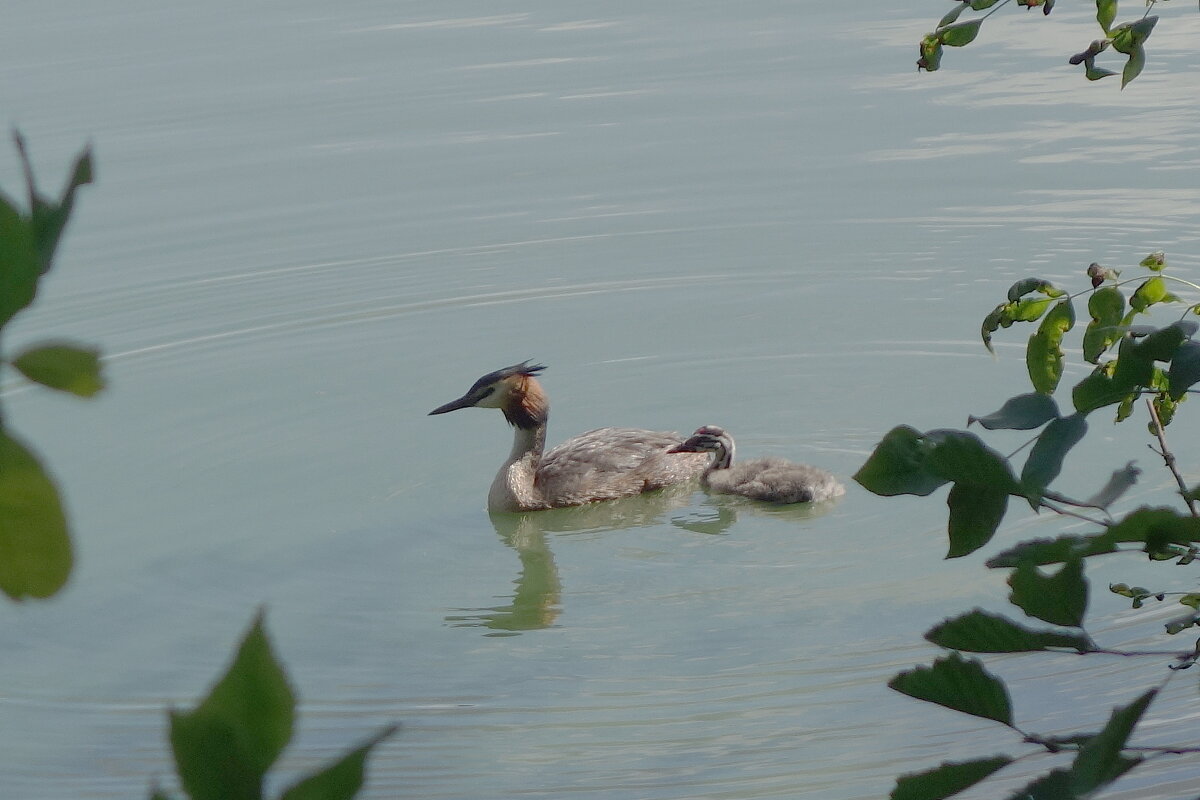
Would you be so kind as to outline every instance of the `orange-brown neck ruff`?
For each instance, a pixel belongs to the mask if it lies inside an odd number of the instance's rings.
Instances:
[[[547,423],[549,407],[548,400],[539,383],[532,376],[520,375],[515,377],[514,384],[508,400],[501,410],[509,424],[522,429],[531,429]]]

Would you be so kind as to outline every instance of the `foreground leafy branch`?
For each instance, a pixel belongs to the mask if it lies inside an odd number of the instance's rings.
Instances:
[[[276,659],[260,613],[246,633],[230,666],[201,703],[189,712],[171,710],[169,714],[171,742],[180,783],[191,800],[262,800],[265,776],[291,740],[295,718],[296,697],[280,662]],[[379,731],[338,760],[296,781],[279,795],[279,800],[351,800],[363,786],[366,759],[375,746],[395,732],[393,725]],[[172,800],[163,789],[151,789],[150,800]]]
[[[0,590],[13,600],[48,597],[60,590],[69,577],[73,560],[68,524],[56,484],[33,451],[8,429],[0,408]],[[73,208],[76,189],[93,181],[91,154],[87,148],[75,159],[68,181],[58,199],[48,199],[38,191],[24,141],[19,134],[13,134],[27,183],[28,207],[23,212],[16,203],[0,191],[0,335],[15,315],[33,303],[41,277],[51,269],[57,247]],[[56,390],[88,399],[105,386],[96,349],[65,341],[48,341],[34,345],[11,357],[0,350],[0,365],[8,364],[30,380]]]
[[[1148,14],[1158,0],[1147,0],[1145,13],[1139,19],[1114,25],[1118,6],[1117,0],[1095,0],[1097,22],[1103,35],[1068,60],[1071,65],[1084,65],[1086,79],[1093,81],[1118,74],[1114,71],[1096,66],[1095,61],[1098,56],[1110,48],[1126,58],[1120,74],[1122,88],[1138,76],[1146,63],[1144,45],[1157,23],[1159,17]],[[973,42],[979,34],[982,24],[994,13],[1012,0],[955,0],[955,7],[941,18],[933,32],[926,35],[920,42],[920,55],[917,65],[919,70],[936,71],[940,66],[944,46],[961,47]],[[1027,9],[1040,8],[1047,17],[1055,7],[1055,0],[1017,0],[1017,5]],[[986,13],[965,21],[958,21],[967,10]]]
[[[931,665],[898,674],[889,685],[904,694],[1008,727],[1037,753],[1074,754],[1073,760],[1038,777],[1013,797],[1062,800],[1086,797],[1141,764],[1148,756],[1195,755],[1194,747],[1133,747],[1128,742],[1143,715],[1171,676],[1197,662],[1200,644],[1177,651],[1118,651],[1099,646],[1084,628],[1091,589],[1085,575],[1086,558],[1139,551],[1151,560],[1190,564],[1200,552],[1200,520],[1194,505],[1200,491],[1188,488],[1167,444],[1165,429],[1200,379],[1200,343],[1195,341],[1200,303],[1191,303],[1164,325],[1147,324],[1152,314],[1182,301],[1168,289],[1171,285],[1200,292],[1200,287],[1166,273],[1166,258],[1154,252],[1139,264],[1139,277],[1122,280],[1119,271],[1092,264],[1086,272],[1092,287],[1073,296],[1040,277],[1018,281],[983,321],[980,337],[990,351],[994,334],[1019,324],[1037,324],[1026,345],[1026,372],[1033,390],[1007,399],[997,410],[967,420],[985,430],[1035,431],[1025,445],[1004,456],[972,431],[948,429],[921,431],[901,424],[886,434],[854,478],[875,494],[927,496],[947,485],[949,558],[961,557],[988,545],[1016,498],[1031,508],[1086,522],[1092,531],[1021,542],[987,559],[987,567],[1010,569],[1008,601],[1028,617],[1053,627],[1032,626],[979,609],[948,619],[926,632],[925,639],[951,652]],[[1014,720],[1007,687],[977,659],[965,659],[960,653],[1001,654],[1040,652],[1094,656],[1152,657],[1171,666],[1152,687],[1114,711],[1104,729],[1053,738],[1024,730]],[[1114,405],[1117,423],[1133,415],[1138,398],[1145,398],[1157,452],[1176,480],[1184,509],[1145,506],[1115,517],[1110,507],[1135,483],[1140,471],[1129,461],[1088,499],[1073,499],[1052,488],[1071,450],[1087,435],[1091,414]],[[1023,757],[1003,755],[949,764],[899,778],[892,796],[896,800],[942,800],[980,782]],[[1079,356],[1093,369],[1070,389],[1071,411],[1065,413],[1054,396],[1064,376],[1064,338],[1077,324],[1076,302],[1086,297],[1088,323],[1082,333]],[[1134,605],[1175,595],[1189,612],[1165,626],[1170,635],[1200,624],[1200,593],[1175,593],[1114,584],[1109,591],[1131,598]],[[1012,460],[1027,451],[1018,471]]]

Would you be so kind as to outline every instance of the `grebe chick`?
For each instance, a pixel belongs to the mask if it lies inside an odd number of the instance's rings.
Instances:
[[[696,430],[694,434],[683,443],[672,448],[671,452],[712,452],[713,458],[700,477],[704,487],[718,493],[742,495],[753,499],[785,504],[805,502],[818,502],[842,495],[846,489],[829,473],[819,468],[775,458],[755,459],[733,463],[735,445],[732,437],[724,430],[716,426],[705,426]]]
[[[671,448],[683,442],[678,433],[609,427],[582,433],[543,454],[549,411],[548,398],[534,376],[546,368],[526,361],[488,374],[477,380],[463,396],[431,411],[431,416],[469,407],[499,408],[515,431],[512,451],[496,476],[488,494],[488,511],[529,511],[577,505],[635,495],[693,479],[705,469],[706,459],[689,452],[672,453]]]

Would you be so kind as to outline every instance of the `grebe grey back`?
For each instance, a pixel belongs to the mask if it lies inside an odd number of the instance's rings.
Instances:
[[[535,376],[546,368],[527,361],[484,375],[461,397],[430,411],[431,416],[469,407],[499,408],[515,431],[512,451],[493,481],[488,498],[489,511],[527,511],[569,506],[630,496],[693,479],[704,470],[707,458],[688,452],[671,450],[684,439],[678,433],[611,427],[592,430],[568,440],[543,454],[550,403]]]
[[[784,504],[824,501],[842,495],[846,489],[829,473],[819,468],[775,458],[755,459],[733,463],[735,447],[733,439],[724,429],[714,426],[703,426],[684,442],[672,448],[671,452],[709,452],[713,454],[711,461],[700,477],[702,485],[714,492],[741,495],[754,499]]]

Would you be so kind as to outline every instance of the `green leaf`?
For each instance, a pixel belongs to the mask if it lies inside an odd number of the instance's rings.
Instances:
[[[919,46],[920,52],[920,57],[917,63],[918,69],[924,69],[930,72],[935,71],[939,68],[943,50],[941,42],[936,34],[927,34],[922,40]]]
[[[977,11],[981,10],[985,10],[996,4],[1000,0],[968,0],[968,4],[972,9]]]
[[[1200,342],[1190,341],[1180,344],[1173,357],[1167,374],[1170,398],[1177,400],[1183,397],[1189,388],[1200,380]]]
[[[1008,496],[1006,492],[975,484],[954,483],[947,500],[949,508],[948,527],[949,549],[945,558],[957,558],[974,552],[989,542],[1003,519],[1007,510]]]
[[[1085,414],[1107,405],[1120,402],[1129,394],[1129,387],[1117,385],[1108,373],[1107,365],[1100,365],[1072,389],[1072,397],[1073,405],[1079,413]]]
[[[1093,364],[1097,362],[1100,355],[1123,335],[1120,325],[1125,311],[1125,299],[1121,291],[1116,286],[1106,286],[1096,290],[1089,299],[1088,308],[1091,320],[1085,331],[1083,341],[1083,352],[1085,360]]]
[[[1050,298],[1040,298],[1035,297],[1023,299],[1011,304],[1008,310],[1008,315],[1013,321],[1030,322],[1040,319],[1054,299]]]
[[[1076,794],[1085,795],[1111,783],[1141,761],[1124,757],[1121,753],[1138,722],[1156,695],[1158,689],[1150,689],[1128,706],[1115,708],[1106,726],[1080,749],[1071,767],[1072,780],[1071,787]]]
[[[14,600],[50,597],[60,590],[68,579],[73,563],[72,549],[65,516],[55,484],[32,453],[0,428],[0,590]]]
[[[1143,350],[1139,349],[1135,341],[1128,337],[1121,340],[1118,350],[1118,356],[1112,376],[1114,385],[1126,391],[1148,387],[1152,384],[1154,377],[1154,366],[1153,361]]]
[[[955,22],[958,18],[969,6],[964,2],[958,2],[952,10],[942,17],[937,26],[938,28],[942,28]]]
[[[1013,761],[1005,755],[991,758],[962,762],[945,762],[937,768],[925,772],[903,775],[897,779],[896,785],[890,796],[890,800],[943,800],[982,781]]]
[[[1094,649],[1094,645],[1086,636],[1052,631],[1035,631],[1020,625],[1002,616],[988,613],[979,608],[953,619],[948,619],[926,633],[925,638],[933,644],[950,649],[982,653],[1034,652],[1055,649],[1070,649],[1082,653]]]
[[[396,726],[389,726],[373,736],[367,741],[336,762],[308,776],[283,793],[280,800],[352,800],[362,787],[365,777],[365,762],[372,749],[395,732]]]
[[[937,704],[967,714],[996,721],[1012,727],[1012,713],[1010,699],[1004,684],[985,670],[978,660],[965,661],[957,652],[938,660],[930,667],[920,667],[896,675],[888,684],[890,688],[914,698]]]
[[[1116,552],[1118,543],[1105,534],[1095,536],[1066,535],[1055,539],[1041,539],[1025,541],[988,559],[986,565],[991,568],[1010,568],[1019,566],[1023,562],[1040,565],[1062,563],[1078,558]]]
[[[1096,0],[1096,19],[1103,31],[1108,34],[1117,12],[1117,0]]]
[[[1172,361],[1180,345],[1191,338],[1200,326],[1196,322],[1188,320],[1182,320],[1153,331],[1136,343],[1136,347],[1141,356],[1149,360],[1160,361]]]
[[[921,433],[910,427],[901,425],[888,432],[869,458],[853,477],[864,488],[878,495],[887,496],[910,494],[921,496],[928,495],[944,484],[946,480],[932,473],[926,464],[926,455],[929,447]]]
[[[1067,293],[1063,290],[1058,288],[1048,281],[1038,278],[1025,278],[1011,285],[1007,292],[1007,299],[1011,302],[1016,302],[1024,296],[1033,292],[1039,292],[1051,298],[1061,297]]]
[[[100,371],[99,354],[97,350],[69,343],[41,344],[22,352],[11,363],[30,380],[51,388],[71,393],[81,397],[91,397],[104,388],[104,381]]]
[[[35,296],[41,269],[33,228],[17,211],[6,198],[0,195],[0,327],[4,326],[16,313],[29,305]]]
[[[973,485],[1011,494],[1019,493],[1020,489],[1005,457],[987,446],[974,434],[962,431],[944,429],[927,432],[924,437],[930,447],[927,451],[927,470],[935,475],[958,484]]]
[[[1122,78],[1121,87],[1123,88],[1129,83],[1138,77],[1144,68],[1146,59],[1144,49],[1139,45],[1132,50],[1129,54],[1127,62],[1122,71]]]
[[[978,19],[954,24],[938,29],[937,34],[940,41],[946,46],[959,47],[967,45],[976,38],[983,20]]]
[[[1022,788],[1015,794],[1010,796],[1009,800],[1084,800],[1071,790],[1072,775],[1069,771],[1062,769],[1055,769]]]
[[[57,247],[73,208],[75,193],[80,186],[91,183],[93,179],[93,171],[90,148],[85,148],[76,159],[66,186],[58,202],[53,203],[36,196],[36,188],[31,184],[30,188],[33,199],[31,206],[31,219],[34,229],[43,273],[49,270]]]
[[[1167,302],[1171,296],[1162,277],[1156,275],[1148,279],[1142,284],[1138,288],[1130,299],[1130,307],[1137,312],[1144,312],[1152,305],[1162,302]]]
[[[260,613],[245,636],[230,667],[198,707],[187,713],[172,711],[171,716],[171,739],[181,782],[193,800],[259,800],[263,776],[291,739],[294,720],[295,698],[283,669],[274,655]]]
[[[982,417],[968,416],[968,425],[977,422],[984,428],[990,430],[1002,429],[1015,430],[1028,430],[1036,428],[1059,416],[1057,404],[1051,397],[1040,393],[1027,393],[1010,398],[996,411]]]
[[[1200,541],[1200,519],[1183,515],[1171,507],[1141,507],[1109,527],[1103,537],[1115,543],[1137,543],[1145,545],[1144,550],[1149,553],[1164,551],[1170,544],[1187,545]]]
[[[1070,416],[1055,419],[1041,432],[1024,465],[1021,477],[1021,482],[1029,497],[1040,497],[1046,488],[1060,473],[1065,456],[1085,435],[1087,428],[1086,420],[1082,414],[1077,413]]]
[[[1165,253],[1162,251],[1156,251],[1151,253],[1139,263],[1139,266],[1144,267],[1156,272],[1160,272],[1164,270],[1166,266]]]
[[[1088,600],[1088,584],[1084,577],[1082,559],[1075,558],[1068,561],[1056,575],[1045,576],[1033,565],[1027,562],[1019,564],[1009,578],[1008,583],[1012,590],[1009,598],[1010,602],[1022,609],[1026,614],[1052,624],[1070,627],[1081,627],[1086,611]]]
[[[1118,74],[1115,71],[1104,68],[1098,68],[1094,66],[1094,62],[1090,59],[1085,61],[1085,76],[1088,81],[1095,81]]]
[[[1075,318],[1073,306],[1069,298],[1059,302],[1042,321],[1037,332],[1030,338],[1026,352],[1027,372],[1036,391],[1047,395],[1052,394],[1057,387],[1063,371],[1063,353],[1060,346],[1064,334],[1074,326]]]
[[[172,800],[171,796],[166,792],[156,785],[155,785],[150,788],[152,789],[148,800]]]
[[[993,333],[1006,321],[1011,325],[1011,319],[1007,318],[1008,310],[1008,304],[1000,304],[986,316],[981,326],[981,336],[984,343],[989,352],[994,352],[991,342]]]

